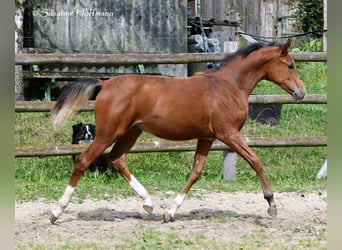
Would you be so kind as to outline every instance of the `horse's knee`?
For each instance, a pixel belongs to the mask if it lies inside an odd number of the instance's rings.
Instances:
[[[85,171],[89,168],[90,164],[85,158],[83,155],[80,155],[76,157],[76,160],[74,166],[74,170],[72,171],[77,172],[83,172]]]
[[[197,180],[202,174],[202,170],[204,169],[200,168],[194,168],[191,173],[191,178],[195,180]]]
[[[118,171],[120,173],[125,169],[124,160],[125,159],[119,158],[114,158],[116,159],[109,158],[108,161],[114,170]]]

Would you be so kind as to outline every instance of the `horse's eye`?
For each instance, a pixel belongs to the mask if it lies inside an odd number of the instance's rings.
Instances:
[[[288,69],[293,69],[294,68],[294,64],[288,64],[287,67],[288,65]]]

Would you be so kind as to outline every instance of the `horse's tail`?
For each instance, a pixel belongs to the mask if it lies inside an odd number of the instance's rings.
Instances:
[[[63,90],[58,99],[55,105],[51,111],[51,118],[53,126],[56,127],[72,117],[74,114],[87,104],[89,99],[96,96],[99,91],[94,92],[101,88],[102,81],[94,78],[81,78],[75,83]]]

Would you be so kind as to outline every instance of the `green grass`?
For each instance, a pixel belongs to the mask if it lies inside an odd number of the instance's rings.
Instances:
[[[326,180],[315,180],[316,175],[326,158],[327,152],[326,147],[301,147],[297,148],[253,148],[264,164],[265,173],[274,191],[279,192],[295,191],[300,192],[319,192],[326,188]],[[50,200],[58,200],[69,180],[73,167],[71,156],[63,156],[59,157],[49,157],[19,158],[15,160],[15,197],[17,201],[26,200],[33,200],[43,198]],[[178,192],[185,184],[189,175],[193,159],[193,152],[173,152],[171,153],[162,153],[130,154],[127,160],[128,167],[132,172],[150,192],[170,190]],[[311,105],[289,104],[283,106],[281,120],[279,126],[270,127],[248,120],[242,131],[243,136],[315,136],[326,135],[327,119],[327,105]],[[48,113],[17,113],[15,125],[15,146],[31,146],[62,145],[71,143],[71,125],[81,121],[94,123],[93,112],[83,112],[78,114],[61,128],[56,131],[52,129]],[[261,191],[260,185],[255,173],[244,160],[238,157],[236,182],[227,182],[222,180],[223,157],[221,152],[210,152],[202,177],[194,186],[191,193],[204,189],[208,190],[233,192],[238,191],[257,192]],[[105,176],[86,172],[79,183],[73,201],[81,201],[86,198],[99,199],[108,199],[118,195],[136,195],[133,191],[121,177],[109,178]],[[327,81],[326,76],[327,66],[323,63],[300,63],[298,67],[300,76],[307,89],[307,93],[312,94],[327,93]],[[265,94],[284,94],[285,92],[274,84],[264,81],[257,86],[254,93]],[[144,133],[140,140],[146,140],[152,138]]]
[[[133,235],[126,236],[120,235],[113,235],[104,239],[98,239],[99,243],[87,242],[81,242],[75,237],[55,236],[61,238],[60,243],[55,246],[49,245],[49,249],[61,250],[68,249],[115,249],[119,250],[130,249],[156,249],[160,250],[177,249],[212,249],[219,250],[228,249],[232,250],[251,249],[261,249],[265,250],[270,249],[284,250],[291,249],[326,249],[326,244],[322,244],[321,240],[326,240],[326,229],[316,230],[304,225],[304,226],[294,228],[292,231],[288,230],[283,232],[281,243],[279,245],[279,240],[275,243],[268,231],[262,228],[255,228],[249,233],[241,233],[241,239],[232,240],[228,243],[219,238],[213,238],[201,233],[191,236],[181,234],[174,232],[163,232],[159,230],[151,229],[145,227],[136,229]],[[26,243],[17,242],[16,249],[46,249],[46,245],[34,242]],[[305,236],[301,235],[299,239],[296,238],[296,234],[306,232]],[[217,224],[218,228],[221,225]]]
[[[133,249],[156,249],[160,250],[179,249],[228,249],[224,242],[215,241],[202,234],[195,235],[197,237],[191,238],[172,232],[162,232],[145,228],[142,229],[137,229],[134,236],[127,236],[117,235],[112,238],[104,240],[101,245],[94,243],[80,242],[70,237],[63,237],[60,244],[57,246],[49,246],[49,249],[61,250],[72,249],[114,249],[120,250]],[[16,244],[16,249],[46,249],[46,245],[37,243],[21,244]],[[241,249],[239,248],[229,248],[232,249]]]

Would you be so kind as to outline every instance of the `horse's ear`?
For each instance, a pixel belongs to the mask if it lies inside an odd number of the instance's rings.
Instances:
[[[281,54],[282,56],[286,56],[288,53],[288,49],[291,45],[291,41],[289,38],[286,43],[282,45],[281,50]]]

